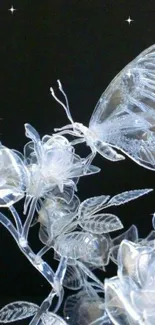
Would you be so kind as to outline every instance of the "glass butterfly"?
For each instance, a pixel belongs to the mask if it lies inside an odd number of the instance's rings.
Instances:
[[[85,142],[92,150],[91,160],[97,152],[107,159],[114,161],[125,159],[124,154],[128,156],[138,164],[148,169],[155,170],[155,44],[144,51],[123,69],[113,80],[101,96],[90,119],[89,126],[87,127],[80,123],[74,122],[71,115],[67,98],[62,88],[60,81],[58,79],[59,88],[65,97],[66,105],[57,98],[52,87],[50,89],[53,96],[64,108],[71,124],[55,130],[63,134],[70,134],[78,138],[71,142],[74,144]],[[118,153],[116,149],[121,150],[122,154]]]

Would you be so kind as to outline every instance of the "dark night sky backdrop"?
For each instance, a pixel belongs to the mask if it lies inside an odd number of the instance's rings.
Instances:
[[[4,145],[21,151],[27,140],[24,135],[24,123],[29,122],[40,132],[41,136],[52,133],[54,127],[60,127],[69,122],[61,106],[56,103],[49,92],[50,85],[57,91],[56,79],[60,79],[67,94],[74,120],[87,125],[94,108],[101,94],[115,75],[128,63],[146,48],[155,43],[155,0],[138,1],[128,0],[100,1],[96,0],[70,1],[60,0],[52,1],[29,1],[24,0],[11,2],[6,0],[0,2],[0,115],[3,119],[0,123],[1,140]],[[49,292],[49,286],[19,251],[15,243],[6,230],[0,227],[0,305],[16,300],[29,300],[40,303]],[[125,190],[148,187],[153,188],[155,183],[155,172],[144,169],[128,159],[119,163],[111,163],[97,156],[94,163],[102,168],[102,172],[98,175],[82,179],[79,184],[79,195],[82,200],[90,196],[104,194],[115,194]],[[151,229],[151,213],[155,211],[154,202],[155,194],[153,193],[145,197],[113,211],[120,216],[126,230],[134,222],[140,230],[140,236],[145,236]],[[31,241],[34,248],[37,241],[38,226],[31,235]],[[115,268],[112,264],[102,278],[115,275]],[[80,150],[81,155],[86,156],[85,147],[81,145]],[[8,10],[12,4],[16,10],[13,15]],[[130,25],[125,21],[129,16],[134,20]],[[22,215],[21,204],[17,206]],[[51,253],[46,257],[51,260]]]

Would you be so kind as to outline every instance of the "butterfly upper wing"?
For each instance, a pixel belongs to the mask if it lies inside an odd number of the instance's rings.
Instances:
[[[150,169],[155,169],[155,44],[140,54],[139,56],[130,63],[116,76],[102,95],[98,102],[90,120],[89,127],[97,136],[100,140],[105,142],[122,151],[132,158],[134,161],[143,166]]]

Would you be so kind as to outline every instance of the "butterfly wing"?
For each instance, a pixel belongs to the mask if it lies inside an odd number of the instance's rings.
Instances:
[[[139,56],[130,63],[116,76],[102,95],[98,102],[90,120],[89,127],[97,136],[100,140],[109,144],[125,153],[138,164],[149,169],[155,169],[155,44],[140,54]]]

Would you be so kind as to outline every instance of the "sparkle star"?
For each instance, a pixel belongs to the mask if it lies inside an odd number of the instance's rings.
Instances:
[[[131,23],[131,22],[135,21],[131,19],[130,16],[129,16],[127,20],[124,21],[128,22],[129,26]]]
[[[12,7],[9,9],[8,10],[13,14],[16,9],[13,7],[13,4]]]

